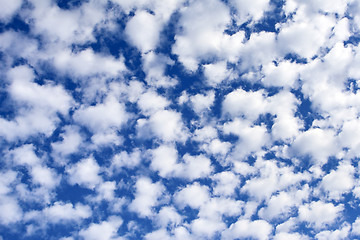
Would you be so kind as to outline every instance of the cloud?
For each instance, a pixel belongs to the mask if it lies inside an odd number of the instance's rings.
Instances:
[[[238,220],[236,223],[232,224],[228,230],[225,230],[222,234],[222,238],[225,239],[235,239],[241,237],[256,238],[262,240],[268,239],[269,234],[271,233],[272,229],[271,225],[267,222],[263,220],[257,220],[253,221],[245,220]]]
[[[308,204],[303,205],[299,207],[299,218],[301,221],[305,221],[313,225],[316,229],[320,229],[325,227],[331,224],[333,224],[343,210],[344,208],[342,204],[335,206],[334,204],[330,203],[325,203],[321,201],[316,201],[318,202],[312,202]]]
[[[94,157],[90,157],[81,160],[71,166],[67,167],[66,173],[67,172],[69,176],[68,180],[71,185],[79,184],[81,186],[92,189],[94,189],[96,185],[101,184],[102,180],[101,176],[99,175],[100,171],[100,167],[97,162],[92,158]]]
[[[130,42],[142,52],[145,53],[156,48],[160,37],[160,33],[162,25],[158,18],[154,15],[153,15],[146,11],[137,11],[134,16],[128,22],[126,26],[125,32]]]
[[[164,192],[164,187],[160,182],[152,183],[152,181],[148,178],[142,177],[137,180],[135,185],[136,189],[135,198],[131,203],[129,207],[130,210],[137,213],[140,217],[149,217],[153,215],[153,211],[152,208],[158,205],[158,201],[161,196]]]
[[[18,0],[10,1],[2,0],[0,3],[3,7],[4,9],[0,14],[0,19],[3,21],[8,22],[13,16],[20,8],[23,3],[22,0]]]
[[[126,122],[130,118],[126,111],[124,104],[119,102],[115,97],[108,96],[103,103],[100,103],[94,106],[83,107],[79,109],[75,112],[73,116],[74,120],[87,127],[95,133],[108,130],[112,128],[120,129]]]
[[[108,220],[107,221],[103,221],[99,223],[92,223],[88,228],[84,229],[83,229],[79,232],[79,236],[85,239],[91,240],[95,240],[100,238],[106,240],[112,240],[119,239],[117,233],[118,229],[122,224],[123,220],[120,218],[116,216],[110,216]]]

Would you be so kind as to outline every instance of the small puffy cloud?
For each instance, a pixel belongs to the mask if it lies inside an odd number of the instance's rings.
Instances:
[[[79,203],[75,205],[69,203],[59,202],[55,202],[53,205],[43,209],[40,211],[33,211],[27,212],[24,218],[27,221],[34,220],[39,221],[39,224],[45,223],[60,224],[74,221],[75,222],[79,222],[84,219],[91,217],[92,213],[91,209],[89,206]]]
[[[285,192],[281,192],[277,195],[271,197],[267,204],[267,207],[259,210],[259,216],[263,218],[268,220],[272,220],[280,217],[282,218],[286,218],[290,214],[292,209],[290,209],[296,205],[296,203],[297,199]]]
[[[226,226],[224,222],[218,220],[202,218],[198,218],[191,222],[191,232],[197,236],[201,237],[202,238],[206,237],[206,238],[210,239],[218,232],[219,232],[227,227]]]
[[[230,3],[235,7],[236,11],[236,18],[239,26],[249,20],[254,21],[259,21],[267,10],[270,10],[270,0],[257,0],[253,1],[249,0],[231,0]]]
[[[80,8],[65,10],[61,9],[58,5],[49,1],[37,1],[31,0],[30,2],[34,8],[26,16],[26,20],[31,23],[31,30],[36,34],[40,34],[45,37],[46,42],[61,44],[84,43],[94,40],[93,31],[96,25],[106,18],[104,15],[105,11],[104,4],[93,2],[89,2],[82,4]]]
[[[73,185],[78,184],[81,186],[89,188],[94,189],[96,185],[101,184],[102,180],[101,176],[99,175],[100,171],[100,167],[96,161],[93,157],[89,157],[81,160],[78,162],[68,167],[66,171],[69,177],[68,178],[69,183]]]
[[[83,239],[90,240],[96,240],[100,239],[107,240],[114,240],[119,239],[119,237],[117,233],[119,227],[122,225],[123,221],[122,219],[116,216],[110,216],[107,221],[103,221],[99,223],[92,223],[88,228],[84,229],[83,229],[79,232],[79,236]]]
[[[203,145],[203,147],[209,154],[218,155],[226,155],[229,151],[231,147],[231,143],[227,142],[223,142],[218,139],[214,139],[207,145]]]
[[[19,204],[19,203],[15,198],[9,197],[3,197],[2,195],[0,202],[0,223],[4,225],[6,225],[18,222],[18,221],[22,220],[23,215],[23,211]]]
[[[203,65],[204,69],[204,75],[208,84],[214,87],[220,84],[229,77],[230,77],[231,73],[231,71],[227,69],[227,64],[225,61],[221,61],[215,63]]]
[[[301,69],[301,65],[288,61],[283,61],[277,64],[273,62],[272,62],[264,66],[263,65],[263,70],[264,78],[260,81],[266,86],[270,86],[291,88],[295,87],[296,81],[298,80],[300,73]]]
[[[167,227],[168,225],[172,226],[176,226],[180,224],[182,220],[182,216],[178,213],[174,207],[170,206],[165,206],[161,208],[156,218],[157,218],[157,222],[159,226],[163,227]]]
[[[69,155],[78,151],[79,151],[80,144],[81,146],[83,140],[78,128],[74,126],[70,125],[63,127],[64,131],[64,132],[59,135],[62,139],[62,140],[54,142],[51,144],[52,150],[53,148],[52,155],[56,158],[58,158],[62,160]]]
[[[147,91],[147,92],[141,95],[137,103],[142,112],[142,113],[147,115],[152,114],[159,110],[162,110],[169,105],[169,102],[165,97],[161,96],[155,92],[153,91]]]
[[[201,207],[204,203],[208,201],[210,196],[209,195],[208,188],[205,186],[203,186],[198,183],[194,183],[194,184],[186,186],[186,187],[177,192],[174,196],[175,203],[181,208],[188,206],[192,208],[197,209]]]
[[[234,134],[238,136],[239,140],[232,153],[233,157],[237,159],[241,159],[250,154],[257,151],[261,150],[263,146],[270,144],[270,137],[265,126],[264,125],[258,126],[259,125],[252,126],[246,121],[235,118],[235,120],[231,122],[225,123],[223,127],[223,132],[226,134]]]
[[[216,0],[212,0],[210,1],[196,1],[192,2],[185,8],[181,12],[181,17],[179,23],[181,27],[181,32],[174,37],[176,41],[172,49],[173,53],[177,54],[181,63],[190,71],[195,71],[198,67],[199,60],[203,59],[207,59],[217,55],[218,53],[220,56],[226,41],[226,38],[223,32],[226,26],[230,21],[230,14],[229,9],[223,2]]]
[[[218,134],[216,129],[213,127],[209,125],[207,125],[202,128],[194,130],[194,135],[193,140],[200,142],[207,142],[217,137]]]
[[[57,54],[54,58],[53,62],[55,67],[63,73],[65,73],[71,76],[79,77],[100,76],[107,76],[114,77],[127,70],[124,63],[123,64],[123,59],[116,59],[111,56],[105,56],[95,52],[91,49],[86,49],[76,53],[74,53],[69,50],[62,51]]]
[[[250,120],[254,121],[258,118],[260,114],[264,113],[266,110],[267,102],[264,95],[265,94],[262,90],[253,92],[248,92],[242,89],[239,89],[227,94],[222,104],[222,110],[224,114],[228,114],[233,117],[243,117]]]
[[[179,168],[179,164],[177,163],[178,155],[177,151],[174,146],[170,146],[162,145],[157,148],[151,151],[152,157],[152,158],[150,166],[153,170],[158,171],[160,176],[164,177],[168,177],[173,176],[177,173],[175,173]]]
[[[97,194],[97,196],[93,199],[100,202],[102,200],[111,201],[115,199],[115,195],[114,191],[116,190],[116,182],[114,181],[107,181],[102,183],[96,188]]]
[[[241,215],[243,211],[244,204],[242,201],[238,200],[234,200],[233,198],[223,197],[213,197],[208,201],[203,204],[200,208],[198,215],[200,218],[207,219],[220,219],[226,217],[232,217]]]
[[[190,101],[193,109],[197,114],[201,114],[202,112],[210,110],[213,104],[215,99],[215,95],[213,91],[211,91],[205,94],[197,94],[195,95],[190,97]]]
[[[301,239],[305,240],[310,239],[298,233],[293,233],[279,232],[281,233],[277,233],[274,237],[274,240],[301,240]]]
[[[316,165],[322,165],[326,163],[329,157],[334,155],[339,152],[339,148],[336,142],[335,136],[333,131],[324,129],[316,128],[312,128],[303,132],[297,136],[290,149],[290,153],[297,156],[301,155],[305,156],[306,155],[310,155],[313,159],[313,163]]]
[[[305,221],[309,223],[317,229],[320,229],[325,227],[333,223],[337,219],[344,208],[342,204],[335,206],[331,203],[327,203],[320,201],[316,201],[318,202],[312,202],[308,204],[303,205],[299,207],[299,220],[301,221]]]
[[[352,224],[352,230],[351,232],[353,235],[360,236],[360,217],[357,217],[355,221]]]
[[[50,189],[55,187],[59,184],[60,180],[60,178],[57,173],[56,170],[45,166],[38,165],[33,167],[30,170],[32,178],[32,182],[35,184],[38,184],[45,187]]]
[[[227,230],[223,231],[222,235],[222,239],[226,240],[230,240],[247,237],[248,238],[255,238],[260,240],[264,240],[269,239],[269,236],[272,230],[272,226],[267,222],[263,220],[260,220],[250,221],[246,219],[243,219],[239,220],[235,223],[230,226]]]
[[[354,167],[349,164],[344,163],[339,166],[336,170],[333,170],[328,174],[324,176],[320,184],[320,187],[326,192],[328,197],[331,199],[339,199],[342,195],[343,194],[348,192],[353,188],[354,184]]]
[[[151,50],[155,49],[158,43],[162,26],[161,21],[154,15],[146,11],[136,11],[135,15],[128,22],[125,29],[125,32],[131,44],[138,48],[141,52],[145,53]]]
[[[17,165],[32,166],[34,166],[39,164],[43,161],[36,155],[34,145],[30,144],[24,144],[22,146],[9,151],[8,153],[8,157],[10,161]]]
[[[165,190],[163,185],[160,182],[152,183],[151,179],[144,177],[138,179],[135,185],[136,189],[135,198],[131,203],[129,206],[129,210],[130,210],[137,213],[141,217],[149,217],[153,215],[153,210],[152,208],[158,205],[158,201],[161,195],[163,195]]]
[[[350,225],[346,224],[342,227],[342,228],[331,231],[330,230],[322,231],[316,234],[316,239],[321,240],[338,240],[349,239],[349,235],[351,227]]]
[[[18,138],[23,139],[34,134],[43,133],[48,136],[55,130],[56,125],[60,120],[57,114],[60,113],[67,116],[69,110],[73,103],[73,99],[65,90],[62,86],[50,82],[40,85],[34,82],[35,75],[32,69],[27,66],[19,66],[14,68],[13,68],[8,72],[7,77],[10,83],[7,90],[11,97],[17,104],[18,110],[13,120],[9,120],[0,118],[0,135],[4,136],[7,140],[14,140]]]
[[[306,58],[310,58],[314,56],[318,51],[321,46],[326,42],[331,33],[331,29],[335,24],[334,18],[330,16],[319,15],[311,19],[311,21],[308,20],[302,21],[301,20],[288,23],[286,23],[280,27],[280,31],[278,37],[278,45],[283,53],[295,53],[302,57]],[[297,17],[296,15],[295,19],[300,19],[301,16]]]
[[[133,151],[129,153],[125,151],[120,152],[114,155],[114,156],[111,162],[111,170],[115,171],[115,172],[120,170],[122,168],[133,168],[137,166],[141,161],[141,151],[138,149],[133,149]]]
[[[212,173],[213,169],[210,159],[203,155],[191,156],[193,155],[186,154],[182,157],[184,162],[180,164],[180,170],[178,173],[179,177],[184,177],[190,180],[192,180],[200,178],[204,178],[208,176]]]
[[[14,14],[18,11],[21,6],[23,2],[22,0],[12,0],[14,1],[1,0],[0,2],[0,6],[1,4],[3,10],[1,11],[0,16],[0,20],[7,22],[9,21]]]
[[[145,240],[158,240],[156,239],[170,240],[172,239],[170,235],[169,234],[166,229],[162,228],[161,229],[154,231],[145,235]]]
[[[153,170],[158,171],[160,176],[165,177],[178,177],[187,179],[192,180],[199,178],[207,177],[213,170],[210,159],[209,159],[203,155],[193,156],[186,154],[182,157],[182,162],[178,162],[178,153],[174,146],[161,145],[157,148],[151,151],[152,157],[150,166]]]
[[[213,188],[213,192],[215,195],[226,196],[230,196],[234,194],[235,190],[235,188],[239,186],[240,184],[240,180],[233,172],[227,171],[226,171],[215,174],[212,178],[215,183],[215,185]]]
[[[149,124],[152,131],[156,136],[165,141],[171,142],[172,141],[185,141],[187,137],[187,133],[182,121],[181,114],[178,112],[170,110],[161,110],[152,115],[149,120]]]
[[[148,84],[148,85],[153,86],[158,88],[161,87],[166,87],[164,88],[176,86],[175,85],[177,84],[177,80],[174,79],[166,75],[165,73],[167,66],[175,64],[173,63],[175,62],[165,55],[155,53],[152,51],[142,55],[143,69],[146,74],[146,78],[145,79]]]
[[[82,107],[75,112],[73,117],[75,121],[87,127],[95,133],[97,132],[115,128],[118,129],[122,127],[127,121],[129,117],[128,113],[126,112],[124,104],[119,102],[116,98],[110,96],[103,102],[105,103],[100,103],[94,106]]]

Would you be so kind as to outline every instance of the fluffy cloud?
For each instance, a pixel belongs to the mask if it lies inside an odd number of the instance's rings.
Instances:
[[[69,183],[74,184],[72,185],[78,184],[85,187],[89,188],[94,189],[96,185],[98,185],[102,180],[101,176],[99,175],[100,169],[99,165],[98,164],[93,158],[94,157],[88,157],[90,158],[86,158],[67,168],[67,172],[69,176],[69,180],[68,178]]]
[[[148,178],[143,177],[143,178],[138,179],[136,182],[136,189],[135,198],[131,203],[129,206],[129,210],[136,212],[141,217],[147,217],[152,216],[153,212],[152,208],[158,205],[158,201],[160,197],[164,192],[164,187],[160,182],[152,183],[152,181]]]

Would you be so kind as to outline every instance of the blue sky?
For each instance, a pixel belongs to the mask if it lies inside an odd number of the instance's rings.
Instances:
[[[354,0],[223,0],[108,0],[66,1],[44,0],[0,0],[0,143],[0,239],[120,240],[133,239],[158,240],[225,239],[293,240],[304,239],[360,239],[360,192],[358,159],[360,155],[360,97],[358,93],[360,74],[360,4]]]

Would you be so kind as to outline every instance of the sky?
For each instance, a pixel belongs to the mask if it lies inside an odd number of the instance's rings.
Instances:
[[[67,0],[0,0],[0,198],[0,240],[59,240],[209,240],[213,239],[230,240],[238,239],[311,240],[360,239],[360,167],[358,163],[360,153],[360,2],[356,0]]]

